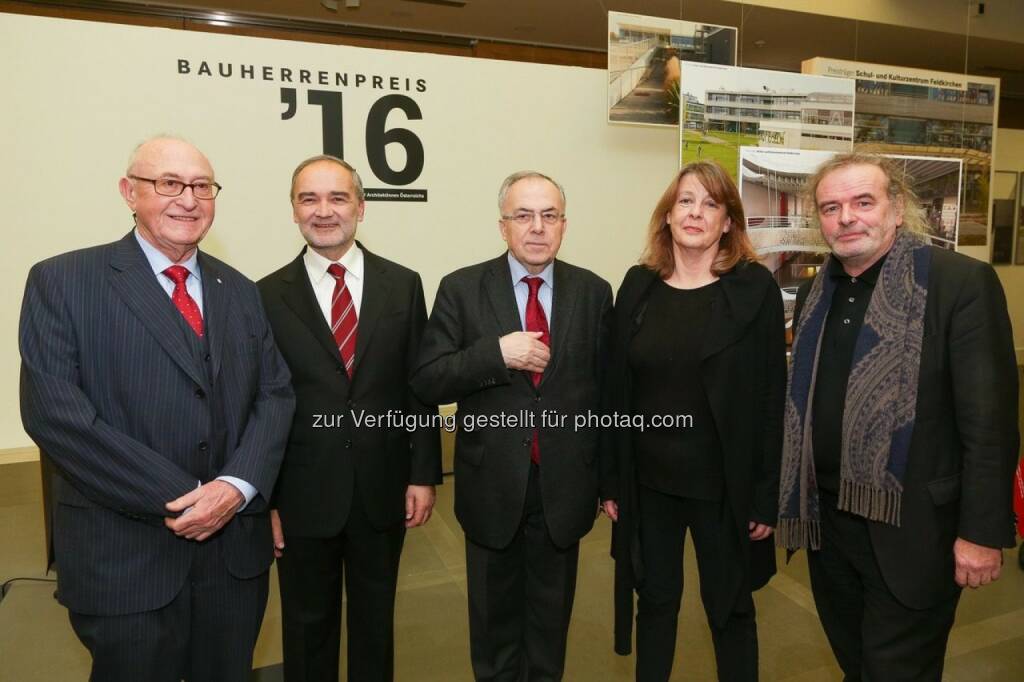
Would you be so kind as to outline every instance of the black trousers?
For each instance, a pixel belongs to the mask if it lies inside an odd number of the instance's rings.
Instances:
[[[808,558],[812,590],[822,625],[847,682],[937,682],[941,680],[946,646],[960,594],[929,609],[915,610],[902,605],[889,590],[879,569],[869,535],[868,522],[862,518],[836,509],[837,498],[823,493],[821,497],[822,545],[820,550],[808,552]],[[954,567],[949,566],[951,581]]]
[[[521,681],[542,682],[560,680],[563,674],[568,630],[575,592],[579,546],[577,542],[563,549],[554,544],[547,529],[541,498],[538,467],[532,463],[522,522],[511,544],[501,549],[487,548],[466,538],[467,576],[471,659],[475,680],[502,682]]]
[[[687,529],[692,537],[697,558],[701,596],[712,635],[719,681],[756,681],[758,677],[758,646],[754,604],[749,586],[748,571],[744,569],[741,549],[735,540],[736,532],[728,507],[723,501],[706,501],[674,496],[641,486],[639,490],[639,528],[642,558],[645,572],[643,583],[638,589],[636,649],[636,680],[643,682],[662,682],[669,679],[674,660],[679,612],[683,590],[683,548]],[[728,613],[724,621],[713,614]]]
[[[306,538],[285,536],[285,549],[278,563],[281,598],[284,679],[288,682],[337,682],[339,676],[342,594],[343,580],[347,609],[347,661],[348,679],[354,682],[389,681],[393,679],[394,657],[394,606],[400,557],[405,535],[405,526],[400,524],[382,531],[374,528],[366,517],[362,503],[356,493],[345,526],[339,535],[326,538]]]
[[[252,579],[240,580],[230,575],[221,559],[219,542],[215,539],[198,544],[191,570],[183,588],[168,605],[153,611],[116,616],[98,616],[70,612],[70,620],[75,633],[92,655],[91,682],[181,682],[248,682],[251,676],[253,651],[262,622],[268,596],[268,572]]]

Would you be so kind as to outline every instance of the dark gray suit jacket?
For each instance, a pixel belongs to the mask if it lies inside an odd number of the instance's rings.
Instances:
[[[506,369],[498,343],[499,336],[522,330],[506,254],[495,259],[456,271],[442,279],[424,337],[413,388],[424,401],[432,403],[458,402],[459,429],[455,449],[455,512],[467,536],[477,544],[500,549],[511,541],[522,519],[530,462],[531,440],[534,428],[528,425],[463,428],[466,419],[500,419],[502,415],[533,414],[539,434],[542,497],[546,521],[553,541],[560,546],[572,545],[592,528],[597,508],[597,428],[574,429],[576,415],[598,414],[610,332],[612,295],[609,284],[591,272],[557,260],[554,264],[554,282],[550,334],[552,355],[540,386],[535,388],[528,373]],[[541,414],[545,409],[566,417],[564,428],[541,428]]]
[[[260,494],[209,542],[218,542],[226,566],[235,577],[248,578],[265,572],[273,559],[267,504],[276,478],[293,409],[289,374],[277,350],[254,283],[230,267],[200,251],[207,354],[196,353],[183,318],[157,280],[132,232],[117,242],[63,254],[36,264],[29,273],[21,315],[21,414],[25,429],[59,470],[54,532],[61,602],[74,612],[110,616],[152,610],[168,604],[184,585],[198,543],[178,538],[164,526],[165,504],[219,475],[234,476],[252,484]]]

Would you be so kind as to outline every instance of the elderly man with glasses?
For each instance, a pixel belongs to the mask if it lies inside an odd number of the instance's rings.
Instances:
[[[497,258],[456,271],[442,280],[424,336],[412,388],[428,403],[458,403],[460,426],[455,445],[455,512],[466,536],[467,582],[472,667],[477,680],[557,680],[562,678],[577,571],[579,540],[593,526],[598,500],[596,464],[597,433],[590,417],[596,417],[607,346],[612,298],[610,285],[591,272],[555,259],[566,229],[564,191],[553,179],[529,170],[508,176],[499,190],[499,230],[509,249]]]
[[[135,220],[135,228],[117,242],[55,256],[34,266],[28,277],[21,317],[21,413],[25,429],[58,469],[54,539],[59,582],[58,598],[69,610],[72,627],[93,658],[91,680],[135,682],[226,682],[247,680],[268,594],[268,572],[273,557],[268,503],[278,472],[294,406],[289,373],[278,352],[255,285],[235,269],[197,249],[213,222],[218,185],[207,157],[184,140],[158,136],[137,147],[118,187]]]

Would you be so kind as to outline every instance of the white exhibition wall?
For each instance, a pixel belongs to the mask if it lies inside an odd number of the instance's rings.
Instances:
[[[191,140],[208,154],[225,189],[217,201],[218,217],[202,247],[257,279],[294,258],[302,244],[287,199],[291,171],[302,158],[324,151],[323,111],[331,112],[340,92],[345,157],[362,173],[366,187],[427,192],[428,202],[370,201],[359,235],[367,248],[421,272],[430,305],[440,277],[452,270],[499,254],[504,249],[496,228],[496,193],[501,180],[512,171],[530,167],[557,177],[567,190],[569,227],[561,254],[564,259],[593,270],[616,285],[640,253],[649,212],[676,169],[675,129],[606,124],[606,72],[599,70],[386,51],[0,14],[0,88],[6,94],[0,112],[4,163],[0,173],[9,246],[4,258],[10,290],[0,303],[0,450],[32,445],[20,426],[16,332],[25,277],[32,263],[64,251],[118,239],[131,228],[131,218],[115,187],[134,145],[154,133],[175,133]],[[370,168],[365,134],[381,127],[409,129],[423,147],[423,171],[405,186],[388,185],[386,169]],[[407,161],[401,143],[386,145],[391,170],[401,172]],[[402,109],[378,115],[390,103],[418,109],[423,118],[411,121]],[[290,95],[281,89],[294,89],[295,114],[282,120]],[[334,118],[327,132],[336,145],[338,126]]]

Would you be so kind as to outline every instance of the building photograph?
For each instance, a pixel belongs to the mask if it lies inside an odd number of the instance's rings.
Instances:
[[[745,146],[832,151],[845,151],[852,148],[854,137],[854,82],[766,70],[685,63],[682,68],[680,128],[680,164],[708,158],[718,161],[735,177],[738,169],[739,148]]]
[[[608,122],[676,126],[679,119],[680,95],[680,61],[731,65],[736,63],[736,28],[609,11],[608,26]]]
[[[808,73],[844,76],[848,74],[856,75],[855,147],[867,151],[963,159],[959,240],[960,245],[985,245],[988,228],[994,134],[998,112],[999,80],[982,77],[828,59],[817,58],[804,61],[803,72]]]

